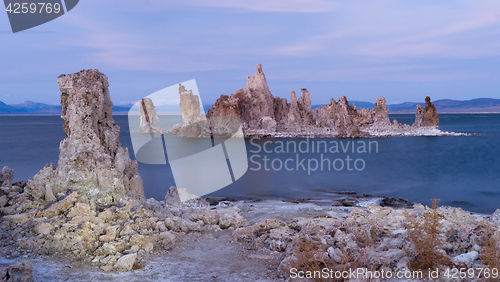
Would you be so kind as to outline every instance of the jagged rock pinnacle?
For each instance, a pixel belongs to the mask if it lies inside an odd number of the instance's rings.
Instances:
[[[85,70],[69,75],[61,75],[57,79],[61,93],[61,105],[63,112],[62,118],[65,122],[64,131],[67,136],[60,144],[60,154],[57,168],[47,166],[43,169],[28,182],[27,193],[36,198],[52,198],[51,193],[57,196],[65,193],[69,189],[78,191],[100,204],[109,204],[125,198],[133,198],[140,201],[144,201],[143,183],[138,172],[137,162],[130,159],[128,149],[121,147],[119,140],[119,128],[114,122],[112,115],[112,104],[108,89],[108,80],[105,75],[95,70]]]
[[[420,106],[421,105],[417,105],[417,109],[415,122],[413,126],[416,127],[428,127],[437,128],[439,125],[439,119],[436,108],[435,108],[434,104],[431,103],[431,99],[428,95],[425,99],[426,104],[425,108]]]
[[[389,117],[389,113],[384,96],[376,99],[375,108],[371,109],[358,108],[350,105],[345,96],[340,96],[338,103],[332,98],[329,104],[312,109],[310,94],[306,88],[301,89],[302,94],[298,99],[294,90],[291,91],[291,99],[289,103],[283,98],[273,96],[270,91],[261,65],[258,64],[254,76],[247,78],[247,86],[238,90],[229,96],[223,95],[217,100],[209,111],[207,117],[212,120],[226,116],[237,117],[243,126],[244,136],[290,136],[342,137],[349,138],[354,137],[383,136],[390,136],[407,134],[411,135],[440,134],[439,130],[433,131],[439,122],[434,106],[430,103],[430,99],[426,99],[426,109],[418,109],[416,126],[427,126],[429,131],[423,132],[428,129],[412,132],[415,128],[395,122],[391,123]]]

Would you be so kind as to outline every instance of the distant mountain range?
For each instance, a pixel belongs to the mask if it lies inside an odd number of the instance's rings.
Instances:
[[[62,115],[61,106],[57,105],[49,105],[42,103],[28,101],[21,103],[8,105],[0,101],[0,115]],[[113,114],[123,114],[127,113],[132,105],[126,105],[124,106],[113,106]]]
[[[500,113],[500,99],[484,98],[479,98],[470,100],[462,101],[453,100],[449,99],[437,100],[433,102],[439,114],[440,113]],[[414,103],[409,102],[405,103],[389,105],[388,104],[388,108],[391,113],[405,113],[409,112],[413,113],[416,111],[417,103]],[[418,103],[422,106],[425,106],[425,103]]]
[[[439,113],[500,113],[500,99],[484,98],[479,98],[470,100],[462,101],[447,99],[432,101]],[[407,113],[415,114],[418,103],[425,108],[425,103],[405,102],[404,103],[387,105],[390,114]],[[374,103],[359,101],[350,101],[350,105],[355,104],[357,109],[361,108],[374,108],[375,104]],[[314,105],[313,108],[319,107],[321,105]]]
[[[479,98],[470,100],[462,101],[447,99],[433,101],[433,103],[436,107],[438,113],[500,113],[500,99],[484,98]],[[425,103],[405,102],[404,103],[387,105],[388,109],[391,114],[406,114],[408,113],[415,114],[418,103],[425,108]],[[357,109],[362,108],[374,108],[375,104],[370,102],[358,101],[348,101],[351,105],[355,104]],[[204,105],[205,112],[212,107],[209,105]],[[312,109],[322,106],[323,105],[312,105]]]
[[[438,113],[500,113],[500,99],[484,98],[480,98],[470,100],[462,101],[447,99],[433,101]],[[29,101],[21,103],[8,105],[0,101],[0,115],[59,115],[63,114],[59,105],[49,105],[41,103]],[[425,103],[405,102],[406,103],[395,104],[391,104],[387,106],[391,114],[404,113],[415,113],[417,105],[425,106]],[[127,114],[132,104],[129,105],[113,106],[113,114]],[[355,104],[357,108],[374,108],[374,103],[359,101],[350,101],[350,105]],[[206,111],[211,108],[211,105],[204,105],[205,112]],[[313,109],[322,105],[313,105]]]

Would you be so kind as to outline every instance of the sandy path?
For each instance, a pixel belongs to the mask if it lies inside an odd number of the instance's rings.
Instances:
[[[54,259],[50,257],[39,257],[35,259],[28,259],[33,263],[35,281],[45,281],[49,282],[64,281],[118,281],[139,281],[143,282],[150,281],[282,281],[276,270],[280,260],[277,254],[256,254],[248,244],[230,242],[229,231],[210,234],[199,234],[187,235],[171,250],[153,254],[146,257],[139,262],[142,268],[128,273],[105,273],[92,266],[72,266],[71,261],[62,259]],[[0,258],[0,267],[15,263],[18,259],[9,260]]]

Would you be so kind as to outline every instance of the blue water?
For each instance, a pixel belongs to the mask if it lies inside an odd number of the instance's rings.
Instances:
[[[262,160],[265,156],[271,160],[275,160],[275,167],[290,158],[296,159],[297,154],[293,152],[285,153],[251,153],[258,148],[247,140],[247,148],[248,156],[261,155],[249,163],[249,169],[244,176],[232,184],[212,194],[216,196],[226,196],[238,198],[260,198],[289,199],[333,196],[326,191],[352,191],[374,195],[399,197],[430,205],[430,199],[437,198],[441,200],[440,204],[460,207],[475,212],[491,213],[500,207],[500,166],[497,162],[500,158],[500,114],[441,114],[441,130],[482,134],[480,136],[460,137],[401,137],[346,140],[332,139],[312,139],[308,142],[328,141],[336,141],[346,146],[348,142],[365,142],[376,141],[378,145],[378,152],[364,153],[352,153],[351,148],[345,153],[324,153],[324,158],[345,160],[348,154],[353,160],[363,159],[365,169],[348,171],[346,167],[340,171],[323,169],[309,172],[301,168],[290,171],[285,169],[265,171]],[[37,173],[42,167],[51,162],[57,164],[59,142],[65,138],[62,129],[63,121],[57,116],[0,116],[0,166],[7,165],[15,170],[15,180],[27,179]],[[170,186],[175,185],[169,165],[151,165],[139,164],[139,171],[143,179],[146,197],[162,199]],[[115,116],[115,121],[121,128],[120,142],[132,152],[128,128],[127,116]],[[298,143],[306,139],[261,139],[252,142],[261,146],[267,141],[271,141],[266,148],[273,151],[278,145],[278,141],[294,141]],[[400,122],[412,124],[415,115],[391,115],[391,119],[396,119]],[[320,153],[312,152],[303,154],[299,152],[299,159],[306,159],[305,164],[307,169],[307,159],[321,159]],[[255,171],[258,166],[255,161],[262,165],[261,170]]]

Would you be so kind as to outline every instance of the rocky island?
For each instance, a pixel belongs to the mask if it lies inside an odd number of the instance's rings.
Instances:
[[[346,138],[369,137],[408,136],[434,136],[465,135],[460,133],[444,132],[438,129],[439,119],[437,112],[429,97],[425,99],[426,107],[417,106],[415,123],[411,126],[399,123],[395,120],[390,121],[385,97],[376,98],[375,109],[356,108],[354,104],[350,105],[346,97],[342,95],[337,102],[332,98],[328,104],[312,109],[310,95],[307,89],[301,88],[302,95],[298,98],[295,91],[291,91],[290,103],[284,98],[274,97],[268,87],[266,77],[260,64],[256,67],[255,75],[247,78],[247,86],[238,90],[229,96],[223,95],[217,99],[207,114],[207,118],[211,121],[218,117],[231,117],[239,120],[242,124],[245,137],[257,136],[262,137],[333,137]]]
[[[139,105],[140,123],[140,133],[169,133],[179,137],[207,138],[214,137],[232,136],[241,130],[238,134],[248,138],[255,136],[260,137],[276,137],[345,138],[407,136],[462,136],[467,134],[442,131],[438,129],[439,125],[439,115],[429,96],[425,97],[425,107],[417,105],[416,110],[415,121],[412,125],[402,124],[396,120],[390,121],[388,108],[384,97],[377,98],[374,108],[369,109],[361,108],[357,109],[355,104],[350,104],[345,96],[341,96],[337,102],[332,97],[330,103],[313,109],[311,103],[310,94],[306,88],[301,89],[302,94],[298,99],[294,90],[291,91],[291,99],[289,104],[286,98],[275,97],[271,94],[261,64],[256,67],[255,75],[247,78],[247,86],[238,90],[229,96],[221,95],[208,111],[206,115],[200,112],[200,102],[199,97],[179,83],[179,108],[182,116],[183,124],[177,124],[169,130],[158,127],[159,118],[156,113],[155,106],[150,98],[143,98]]]
[[[119,128],[113,120],[106,76],[96,70],[86,70],[58,77],[66,138],[61,142],[58,166],[48,165],[27,181],[14,182],[14,171],[5,166],[0,173],[0,278],[4,281],[99,281],[193,281],[284,281],[303,276],[320,282],[326,270],[333,281],[391,281],[395,279],[426,280],[438,269],[439,279],[451,279],[450,269],[473,269],[463,281],[497,280],[500,254],[499,209],[491,216],[476,215],[458,208],[438,207],[436,200],[431,208],[416,204],[406,208],[391,207],[391,201],[382,201],[365,205],[318,206],[311,203],[273,201],[231,201],[227,199],[198,198],[181,202],[177,188],[171,187],[164,200],[145,199],[141,178],[137,171],[137,165],[118,141]],[[331,103],[320,110],[308,112],[309,103],[305,89],[303,95],[289,105],[296,110],[283,111],[278,123],[275,116],[260,116],[260,123],[245,124],[247,134],[282,128],[284,115],[308,128],[323,114],[331,114],[331,108],[342,109],[350,114],[316,127],[319,131],[329,128],[353,129],[353,124],[369,124],[356,131],[344,131],[347,137],[364,132],[377,125],[379,129],[389,126],[383,99],[378,100],[375,110],[357,111],[343,100]],[[209,116],[224,112],[253,121],[260,113],[249,111],[246,99],[240,108],[237,95],[219,99]],[[438,124],[430,99],[427,106],[419,110],[417,127],[432,127]],[[259,79],[249,79],[249,88],[237,92],[244,99],[251,97],[254,90],[263,95],[267,86]],[[260,108],[270,114],[277,108],[269,105]],[[220,106],[229,101],[232,107]],[[354,272],[359,273],[354,276],[345,273]]]

